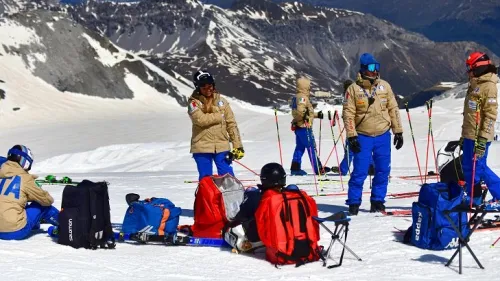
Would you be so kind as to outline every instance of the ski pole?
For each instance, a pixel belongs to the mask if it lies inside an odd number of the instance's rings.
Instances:
[[[320,120],[319,133],[319,144],[318,153],[318,157],[320,157],[321,153],[321,139],[322,135],[321,137],[322,131],[322,119],[323,121],[322,117]]]
[[[427,144],[426,155],[425,172],[424,179],[424,183],[426,183],[427,177],[428,160],[428,156],[430,140],[430,132],[431,126],[430,122],[429,107],[429,103],[430,102],[426,101],[426,105],[428,113],[428,131]]]
[[[342,131],[340,127],[341,127],[341,125],[340,118],[338,114],[337,110],[335,110],[334,117],[336,120],[336,121],[339,125],[338,130],[339,128],[339,132],[343,147],[345,149],[346,144],[345,144],[343,136],[343,133],[345,126],[342,128]]]
[[[238,161],[233,159],[233,161],[240,165],[251,172],[257,176],[261,176],[259,174],[255,172],[251,169],[246,166]]]
[[[316,192],[317,196],[319,194],[317,186],[317,182],[316,175],[314,167],[313,159],[312,158],[313,156],[317,158],[315,154],[313,154],[311,142],[311,140],[309,136],[309,130],[310,126],[307,118],[305,118],[306,132],[308,141],[309,149],[310,160],[313,171],[314,180]],[[317,167],[318,169],[318,173],[319,171],[319,167]],[[317,159],[316,160],[317,162]]]
[[[475,126],[475,134],[474,147],[473,166],[472,175],[471,186],[470,184],[471,189],[470,208],[472,209],[474,194],[475,176],[476,168],[476,164],[477,158],[476,149],[478,134],[480,120],[480,106],[481,100],[480,98],[477,104],[476,103]]]
[[[280,138],[279,130],[278,119],[277,112],[277,108],[275,108],[275,118],[277,133],[278,140],[278,144],[280,155],[280,161],[282,166],[283,166],[282,153]]]
[[[421,172],[421,170],[418,155],[417,151],[416,144],[412,127],[412,125],[409,110],[408,106],[408,102],[406,102],[405,105],[405,107],[407,114],[411,134],[414,146],[415,155],[416,155],[417,164],[421,181],[422,185],[424,183],[423,180]]]
[[[500,242],[500,235],[491,246],[491,247],[495,247],[496,244],[499,240]]]
[[[340,136],[335,140],[334,138],[334,145],[331,150],[327,159],[324,165],[326,166],[332,153],[333,153],[334,149],[339,141],[340,141]],[[335,126],[335,119],[332,119],[331,126]],[[344,126],[341,131],[341,135],[342,134],[345,128]]]
[[[350,166],[351,166],[350,155],[350,150],[351,149],[347,148],[347,139],[344,143],[343,133],[345,126],[344,126],[341,131],[340,128],[341,124],[338,112],[337,113],[337,109],[334,114],[336,121],[339,125],[340,137],[342,141],[344,152],[345,150],[347,154],[348,172],[349,176],[351,175]],[[340,167],[339,165],[339,169],[340,171]]]
[[[429,119],[430,129],[430,133],[432,144],[434,160],[435,164],[435,168],[437,180],[438,182],[440,181],[438,167],[437,158],[436,153],[434,140],[432,128],[432,105],[433,101],[434,100],[430,99],[430,104]]]
[[[333,150],[335,151],[336,158],[337,160],[337,164],[339,168],[340,166],[340,164],[338,156],[338,152],[336,148],[336,143],[334,142]],[[328,116],[329,120],[332,120],[331,124],[335,124],[335,115],[334,113],[334,118],[332,119],[331,112],[332,111],[328,111]],[[346,190],[344,188],[342,176],[342,174],[339,170],[340,179],[342,188],[342,190]],[[332,139],[335,141],[335,137],[334,132],[333,125],[329,127],[331,128]]]

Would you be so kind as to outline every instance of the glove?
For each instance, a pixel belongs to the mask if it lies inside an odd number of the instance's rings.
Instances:
[[[323,119],[324,117],[323,113],[321,112],[323,111],[319,111],[317,114],[317,115],[319,119]]]
[[[475,151],[474,151],[477,157],[478,158],[479,158],[483,157],[486,149],[487,139],[486,139],[482,137],[478,137],[476,142],[475,145]]]
[[[353,153],[359,153],[361,151],[361,147],[358,141],[358,137],[356,136],[348,138],[349,146],[349,147]]]
[[[403,137],[402,133],[396,133],[394,137],[393,144],[394,144],[396,149],[399,150],[403,145]]]
[[[237,160],[239,160],[243,158],[244,156],[244,150],[241,146],[241,148],[235,148],[231,150],[231,151],[227,153],[226,157],[226,161],[229,163],[236,159]]]

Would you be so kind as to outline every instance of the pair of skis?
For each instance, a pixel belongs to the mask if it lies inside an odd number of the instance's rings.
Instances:
[[[160,243],[167,246],[192,246],[215,247],[231,247],[224,239],[220,238],[204,238],[188,236],[173,236],[157,235],[145,233],[132,233],[114,232],[114,237],[116,242],[135,242],[144,244],[151,243]],[[59,234],[57,227],[51,226],[47,231],[50,237],[57,238]]]

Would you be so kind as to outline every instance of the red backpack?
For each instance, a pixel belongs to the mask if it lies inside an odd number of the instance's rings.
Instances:
[[[229,174],[222,176],[209,176],[205,177],[200,181],[195,195],[194,210],[194,223],[191,228],[193,237],[214,238],[222,238],[222,230],[225,224],[238,213],[240,204],[242,203],[244,195],[244,188],[240,181]]]
[[[311,262],[319,260],[321,256],[318,244],[320,238],[319,233],[319,224],[311,217],[318,216],[317,206],[315,200],[295,186],[296,189],[283,189],[281,192],[273,189],[265,191],[256,213],[256,219],[259,237],[266,247],[266,260],[276,265],[291,264],[296,264],[299,266],[307,262]]]

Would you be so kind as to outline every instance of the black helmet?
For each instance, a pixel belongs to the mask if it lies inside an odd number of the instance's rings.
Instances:
[[[195,87],[198,88],[202,87],[207,84],[212,84],[214,87],[215,85],[215,81],[213,77],[208,71],[204,70],[198,70],[193,76],[193,82]]]
[[[262,167],[260,175],[261,183],[261,188],[263,190],[275,187],[284,187],[286,184],[286,173],[284,169],[280,164],[276,163],[268,163]]]

